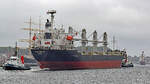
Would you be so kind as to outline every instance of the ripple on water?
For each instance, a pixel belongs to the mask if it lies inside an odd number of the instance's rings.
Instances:
[[[150,84],[150,67],[148,66],[135,66],[134,68],[130,68],[112,69],[98,69],[80,70],[72,70],[54,71],[49,71],[41,70],[38,68],[33,68],[32,70],[26,71],[6,71],[2,69],[0,69],[0,84]]]

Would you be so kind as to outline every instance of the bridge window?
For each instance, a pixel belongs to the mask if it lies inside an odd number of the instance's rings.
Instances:
[[[50,33],[45,33],[44,39],[51,39],[52,34]]]

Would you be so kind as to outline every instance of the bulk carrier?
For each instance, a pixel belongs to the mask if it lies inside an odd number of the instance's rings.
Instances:
[[[45,68],[57,70],[57,69],[61,70],[66,69],[87,69],[106,68],[120,68],[121,66],[122,61],[126,55],[126,52],[124,51],[115,50],[115,51],[107,47],[108,44],[107,39],[107,34],[105,31],[103,35],[103,40],[101,41],[98,40],[98,36],[96,31],[94,31],[92,35],[93,39],[92,40],[88,40],[86,36],[86,29],[82,29],[82,31],[80,35],[81,36],[79,39],[79,32],[77,32],[71,27],[69,27],[68,32],[64,32],[66,31],[62,28],[54,28],[54,14],[57,12],[54,10],[50,10],[52,11],[48,11],[47,14],[51,15],[51,20],[50,22],[48,18],[45,26],[45,30],[41,33],[34,35],[33,40],[33,45],[31,50],[32,54],[37,61],[41,69]],[[79,46],[75,47],[75,42],[80,42],[81,44],[81,46]],[[93,44],[92,46],[88,46],[88,43],[92,43]],[[102,47],[98,46],[98,44],[102,44]]]

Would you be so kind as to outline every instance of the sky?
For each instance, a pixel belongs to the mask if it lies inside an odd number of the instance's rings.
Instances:
[[[55,16],[55,26],[60,27],[60,25],[64,25],[65,29],[67,29],[69,25],[70,26],[71,26],[77,30],[82,30],[80,29],[85,28],[87,30],[88,34],[92,33],[92,31],[97,30],[99,36],[100,36],[104,33],[102,32],[107,32],[109,41],[110,41],[109,46],[111,46],[112,37],[115,36],[116,40],[116,47],[117,49],[121,49],[125,48],[127,50],[128,54],[132,56],[137,55],[138,57],[143,50],[147,56],[150,56],[150,27],[150,4],[149,6],[150,0],[1,0],[0,7],[0,46],[14,46],[16,41],[20,39],[28,38],[28,31],[22,30],[22,28],[30,27],[27,23],[23,23],[29,21],[30,16],[32,17],[32,21],[38,24],[39,20],[39,16],[40,16],[43,24],[49,16],[46,14],[47,10],[52,10],[52,9],[57,11],[57,14]],[[19,42],[19,46],[23,47],[28,45],[27,43],[23,43]],[[38,25],[32,25],[33,28],[38,28]]]

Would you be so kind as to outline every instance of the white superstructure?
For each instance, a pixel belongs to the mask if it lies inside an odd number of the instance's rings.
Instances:
[[[96,47],[97,48],[99,43],[103,43],[104,48],[104,52],[107,52],[107,44],[108,46],[107,40],[107,36],[106,31],[103,35],[103,41],[98,41],[98,36],[96,31],[94,31],[92,35],[93,35],[93,39],[92,40],[88,40],[88,38],[86,36],[86,29],[82,29],[81,38],[76,38],[76,37],[78,33],[79,32],[77,32],[71,27],[69,27],[67,34],[63,28],[58,29],[53,27],[54,19],[54,15],[56,12],[55,10],[51,10],[46,13],[51,15],[51,20],[50,22],[48,18],[47,21],[45,25],[45,29],[43,33],[36,34],[36,39],[34,39],[33,47],[41,48],[58,49],[63,50],[68,49],[66,50],[74,49],[74,42],[76,41],[80,41],[82,45],[82,51],[80,52],[86,52],[86,47],[88,43],[88,42],[92,42],[93,44],[93,50],[96,51],[97,51]]]

